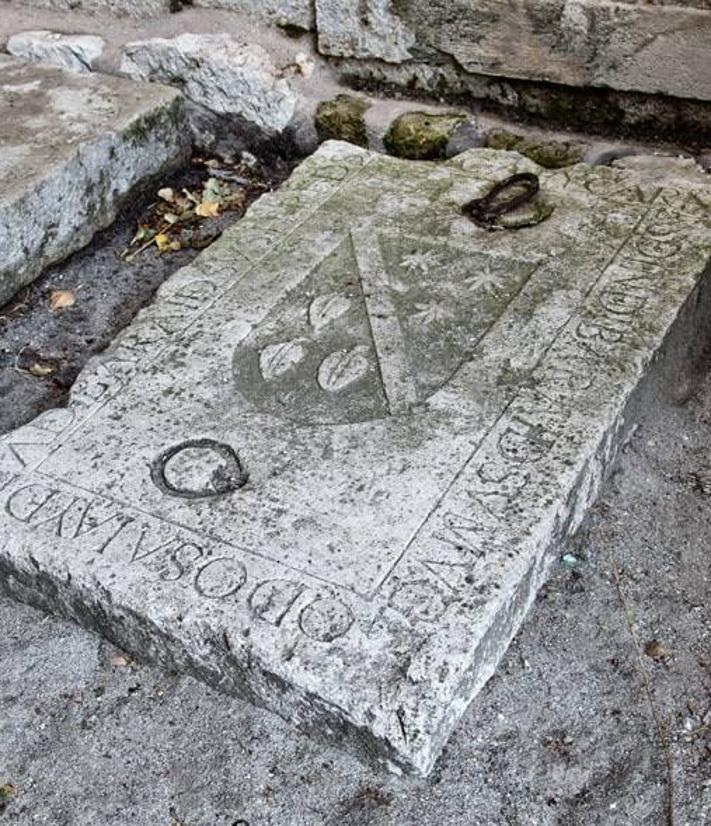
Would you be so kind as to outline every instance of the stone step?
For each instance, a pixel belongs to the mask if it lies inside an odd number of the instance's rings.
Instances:
[[[182,98],[175,89],[94,74],[84,74],[22,62],[0,55],[0,251],[0,305],[32,280],[46,267],[87,244],[96,232],[112,223],[121,200],[139,183],[184,160],[190,152],[190,136],[184,119]]]
[[[298,168],[284,189],[263,198],[211,248],[165,283],[155,301],[79,378],[68,408],[49,412],[0,441],[0,586],[10,595],[68,616],[98,631],[139,658],[162,663],[294,720],[317,737],[339,741],[393,769],[428,773],[470,700],[491,676],[567,537],[578,527],[633,421],[630,410],[642,384],[658,377],[670,341],[685,345],[696,313],[708,306],[706,270],[711,252],[711,186],[688,166],[670,179],[662,161],[650,171],[637,158],[633,169],[579,166],[547,172],[516,153],[474,149],[440,165],[404,161],[330,141]],[[512,174],[537,173],[542,194],[501,222],[510,228],[491,231],[465,218],[461,207]]]

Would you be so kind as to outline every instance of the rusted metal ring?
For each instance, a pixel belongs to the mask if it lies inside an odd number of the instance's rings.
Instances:
[[[184,441],[165,450],[151,463],[150,472],[153,483],[164,493],[178,498],[195,499],[216,498],[233,492],[244,486],[248,480],[248,474],[244,469],[238,455],[231,446],[209,438],[203,438]],[[173,485],[166,476],[167,463],[183,451],[196,449],[209,451],[217,455],[224,463],[221,467],[215,470],[208,486],[200,489],[182,488]]]
[[[538,176],[532,173],[518,173],[498,183],[483,197],[470,201],[462,207],[462,212],[471,220],[478,225],[487,228],[491,228],[498,217],[511,212],[529,202],[540,192],[540,184]],[[523,191],[508,198],[501,197],[510,190],[519,189]]]

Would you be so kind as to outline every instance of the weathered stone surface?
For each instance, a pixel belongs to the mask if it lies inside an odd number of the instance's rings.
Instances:
[[[100,36],[75,34],[70,35],[44,30],[20,32],[8,39],[7,51],[14,56],[27,60],[51,65],[76,71],[85,72],[92,71],[94,62],[102,55],[105,41]]]
[[[315,17],[313,0],[196,0],[195,6],[225,9],[248,14],[279,26],[286,27],[293,27],[306,30],[313,30],[315,23]]]
[[[482,138],[478,123],[473,117],[469,116],[466,120],[458,124],[453,131],[450,136],[445,149],[445,156],[449,158],[453,157],[465,151],[482,146]]]
[[[130,83],[118,78],[81,74],[17,61],[0,55],[0,251],[0,304],[39,274],[43,268],[88,243],[96,231],[112,222],[121,199],[139,182],[184,158],[190,150],[180,96],[173,90],[154,85]]]
[[[699,181],[664,190],[637,171],[581,166],[545,172],[517,154],[475,149],[439,166],[403,161],[330,142],[298,169],[285,189],[261,199],[221,240],[163,285],[154,304],[81,374],[68,408],[51,412],[0,441],[0,584],[11,594],[75,617],[135,653],[194,675],[297,720],[320,736],[346,739],[389,766],[428,772],[471,697],[487,681],[541,584],[562,540],[576,529],[625,434],[624,411],[685,302],[693,303],[711,252],[711,186]],[[486,232],[463,218],[460,207],[514,172],[539,171],[543,193],[557,206],[546,222],[518,231]]]
[[[241,13],[281,26],[292,26],[308,30],[314,27],[314,16],[313,0],[195,0],[191,3],[184,0],[22,0],[23,4],[38,7],[65,10],[80,10],[92,13],[109,14],[116,17],[152,17],[169,12],[176,12],[188,6],[224,9]]]
[[[229,35],[204,35],[187,33],[171,39],[157,38],[125,45],[121,68],[123,72],[133,78],[167,83],[176,82],[189,100],[218,114],[237,115],[268,132],[280,132],[288,125],[296,110],[297,98],[286,79],[280,77],[267,51],[257,45],[240,43]]]
[[[590,145],[578,141],[563,141],[540,137],[517,134],[505,129],[497,128],[486,133],[484,145],[489,148],[516,151],[548,169],[560,168],[580,163],[585,157]]]
[[[27,5],[58,10],[79,10],[90,13],[107,14],[118,17],[139,17],[143,19],[176,10],[181,6],[180,0],[23,0]]]
[[[503,77],[548,81],[575,86],[600,86],[615,89],[665,94],[711,101],[711,63],[708,59],[708,45],[711,40],[711,9],[700,7],[586,0],[542,0],[502,3],[497,0],[403,0],[396,5],[402,24],[416,35],[416,52],[433,65],[440,63],[442,54],[452,57],[466,72]],[[345,16],[342,23],[351,31],[358,31],[356,22]],[[340,42],[346,45],[348,37],[343,33]],[[350,54],[355,57],[365,56],[352,50]]]
[[[362,58],[375,58],[390,62],[399,62],[410,58],[410,48],[415,42],[414,36],[394,10],[392,0],[315,0],[319,50],[326,55]]]

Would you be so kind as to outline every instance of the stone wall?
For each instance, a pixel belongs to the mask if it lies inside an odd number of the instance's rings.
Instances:
[[[693,141],[705,130],[711,93],[711,0],[681,0],[674,4],[612,0],[24,0],[37,5],[146,16],[191,5],[232,10],[285,29],[290,33],[312,31],[317,50],[332,61],[343,75],[365,85],[386,83],[452,100],[455,95],[492,100],[497,104],[550,118],[560,108],[580,110],[578,120],[584,127],[586,104],[560,98],[583,89],[592,101],[592,118],[605,126],[643,127],[645,131],[654,131],[659,121],[659,134],[686,132]]]
[[[365,0],[316,0],[319,49],[322,53],[342,57],[373,58],[395,63],[411,61],[433,65],[453,64],[468,73],[668,95],[711,101],[711,6],[671,5],[655,5],[594,0]]]
[[[519,1],[514,7],[489,1],[479,12],[482,22],[477,26],[470,18],[468,31],[436,18],[430,21],[432,45],[451,55],[466,71],[654,93],[661,92],[680,97],[707,99],[711,98],[711,62],[709,58],[711,39],[711,13],[700,9],[608,3],[586,0],[523,3]],[[417,0],[421,21],[426,20],[424,4]],[[435,16],[438,8],[434,4],[430,8]],[[419,28],[420,37],[424,37],[426,29]]]

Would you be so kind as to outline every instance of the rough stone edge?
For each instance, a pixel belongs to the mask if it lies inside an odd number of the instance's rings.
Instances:
[[[7,216],[7,224],[11,232],[14,223],[17,235],[26,238],[27,264],[19,270],[0,272],[0,304],[10,299],[18,290],[32,282],[43,270],[87,245],[96,233],[110,225],[124,202],[139,185],[186,160],[190,152],[190,137],[186,121],[184,100],[177,90],[162,87],[163,101],[151,101],[150,107],[138,112],[119,130],[94,141],[80,143],[74,156],[67,162],[58,166],[43,180],[36,183],[31,190],[8,202],[2,210]],[[45,227],[34,225],[27,217],[44,213],[40,205],[58,201],[58,196],[74,193],[74,202],[64,202],[63,210],[85,215],[86,220],[65,236],[57,236],[45,243]],[[120,166],[126,174],[127,185],[115,190],[112,172]],[[66,179],[72,179],[73,187],[66,187]]]
[[[45,29],[30,29],[11,35],[4,46],[10,55],[24,61],[48,65],[84,73],[88,73],[94,70],[96,62],[101,58],[106,42],[102,36],[88,34],[68,35]]]
[[[65,11],[73,11],[78,9],[84,13],[99,15],[107,14],[118,18],[127,17],[140,18],[144,19],[158,16],[162,14],[171,12],[171,0],[79,0],[78,4],[76,0],[23,0],[23,5],[40,10]]]
[[[603,486],[613,473],[618,459],[636,430],[640,412],[650,407],[661,396],[674,396],[670,389],[680,385],[688,386],[707,361],[711,347],[711,258],[698,276],[697,282],[657,343],[656,347],[639,366],[637,378],[626,397],[621,399],[594,451],[588,455],[567,497],[564,518],[556,517],[550,540],[531,559],[525,574],[505,597],[506,610],[498,610],[495,622],[489,625],[468,657],[470,663],[453,695],[465,697],[464,704],[451,703],[439,721],[438,738],[430,740],[426,755],[418,761],[418,772],[425,777],[431,772],[467,708],[494,674],[528,615],[539,591],[548,579],[563,549],[574,537],[598,498]]]
[[[377,767],[385,766],[396,775],[417,770],[388,741],[375,737],[372,732],[355,724],[336,706],[307,690],[285,680],[257,658],[250,649],[234,649],[218,634],[213,634],[200,622],[180,624],[180,635],[171,634],[168,624],[114,601],[110,591],[103,589],[99,594],[96,582],[81,584],[76,577],[58,567],[41,564],[30,555],[22,563],[0,550],[0,594],[72,621],[128,652],[134,658],[198,680],[223,693],[274,713],[325,746],[339,746],[365,763]]]
[[[316,12],[314,0],[293,0],[284,3],[280,9],[279,4],[270,3],[264,0],[223,0],[195,0],[193,5],[203,8],[213,8],[247,15],[253,19],[265,22],[281,28],[292,28],[304,31],[314,31],[316,24]]]

